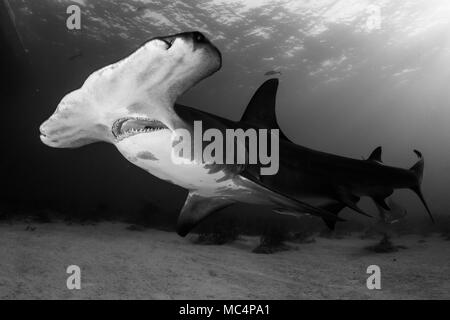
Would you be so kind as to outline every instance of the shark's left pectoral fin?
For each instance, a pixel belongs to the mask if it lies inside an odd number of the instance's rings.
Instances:
[[[361,199],[359,197],[354,195],[348,191],[347,190],[347,189],[342,187],[337,189],[338,200],[340,201],[348,207],[357,212],[368,217],[372,217],[371,215],[365,212],[360,208],[357,206],[357,202]]]
[[[225,198],[213,197],[204,197],[194,192],[190,192],[186,200],[178,219],[177,228],[177,233],[181,236],[185,236],[196,226],[204,219],[211,214],[233,204],[234,202],[230,200]]]
[[[337,203],[331,202],[333,203],[328,203],[320,206],[320,208],[321,208],[330,212],[336,215],[336,217],[337,217],[339,213],[345,206],[345,205],[341,203]],[[335,219],[322,218],[328,228],[331,230],[334,230],[337,220]]]

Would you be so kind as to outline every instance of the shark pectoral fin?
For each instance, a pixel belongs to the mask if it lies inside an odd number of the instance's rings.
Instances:
[[[299,200],[295,199],[289,198],[293,203],[293,207],[289,204],[284,212],[298,212],[300,216],[303,213],[305,213],[313,215],[332,221],[345,221],[344,219],[340,218],[335,214],[321,207],[314,206]],[[286,195],[283,196],[287,197]]]
[[[279,137],[287,141],[290,141],[280,129],[276,119],[276,113],[275,109],[276,99],[276,95],[279,81],[275,77],[264,82],[257,90],[251,99],[240,121],[260,127],[271,129],[279,129]]]
[[[384,198],[378,197],[372,197],[372,199],[375,203],[375,204],[379,206],[383,209],[389,211],[391,209],[387,203],[386,203]]]
[[[338,217],[334,214],[322,208],[314,206],[302,201],[282,192],[277,191],[270,188],[269,186],[261,184],[249,171],[244,171],[240,173],[240,178],[245,184],[249,181],[256,184],[253,187],[261,188],[258,190],[267,196],[267,197],[271,199],[276,206],[275,212],[279,211],[283,211],[283,213],[289,212],[291,215],[297,213],[300,215],[305,214],[309,214],[317,216],[322,218],[326,218],[330,220],[341,221],[346,221],[343,219]]]
[[[190,192],[187,198],[179,216],[177,224],[177,233],[181,236],[185,236],[196,226],[204,219],[211,214],[233,204],[234,202],[228,199],[221,198],[215,197],[210,198],[208,197],[204,197],[193,192]]]
[[[382,148],[383,147],[379,146],[378,147],[374,149],[367,160],[378,162],[382,163],[381,154],[382,156]]]
[[[332,202],[334,203],[330,203],[319,206],[319,207],[332,213],[336,215],[337,218],[339,212],[345,207],[345,205],[341,203],[336,203]],[[335,229],[335,225],[337,221],[337,220],[325,218],[323,218],[324,221],[327,226],[330,230],[334,230]]]
[[[358,207],[356,203],[360,200],[360,198],[348,192],[344,189],[340,188],[338,191],[338,197],[340,201],[348,207],[357,212],[363,215],[369,217],[373,217],[369,214],[368,214]]]
[[[322,206],[316,207],[304,204],[307,206],[306,209],[302,203],[302,209],[295,210],[290,208],[278,208],[271,210],[274,212],[282,215],[293,216],[298,218],[306,214],[309,214],[322,217],[323,220],[327,223],[334,224],[338,221],[345,221],[344,219],[337,217],[337,213],[327,210],[327,208]],[[345,207],[343,204],[341,208]]]
[[[297,218],[303,215],[307,214],[308,213],[304,213],[295,211],[282,208],[275,208],[277,209],[273,209],[272,211],[281,215],[283,215],[297,217]]]

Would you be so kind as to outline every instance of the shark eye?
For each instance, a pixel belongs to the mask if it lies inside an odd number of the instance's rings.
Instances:
[[[205,40],[205,38],[203,34],[199,32],[195,32],[194,35],[194,41],[199,42],[204,42]]]

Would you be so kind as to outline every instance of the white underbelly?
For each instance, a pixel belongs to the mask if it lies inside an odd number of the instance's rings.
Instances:
[[[209,196],[228,197],[240,202],[269,205],[276,203],[280,203],[279,196],[252,182],[244,178],[231,174],[224,170],[212,171],[202,163],[192,161],[180,163],[179,161],[174,161],[172,153],[172,138],[171,131],[167,130],[162,130],[157,132],[138,134],[127,138],[117,143],[116,147],[129,161],[153,175],[161,179],[195,192],[204,196]]]
[[[218,190],[238,188],[224,170],[213,172],[202,163],[191,161],[183,161],[182,163],[172,155],[172,136],[170,130],[162,130],[146,134],[138,134],[127,138],[117,143],[116,147],[129,161],[153,175],[161,179],[180,186],[189,190],[201,190],[214,193]]]

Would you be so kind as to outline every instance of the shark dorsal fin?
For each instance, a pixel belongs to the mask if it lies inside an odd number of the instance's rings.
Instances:
[[[368,159],[369,160],[378,162],[382,163],[381,154],[382,156],[382,148],[383,147],[379,146],[378,147],[374,149],[372,153],[370,155]]]
[[[196,226],[204,219],[211,214],[233,204],[234,202],[228,199],[224,199],[219,197],[204,197],[194,192],[190,192],[186,200],[178,219],[177,228],[177,233],[181,236],[185,236]]]
[[[275,77],[264,82],[256,91],[250,101],[240,121],[252,125],[262,128],[273,129],[279,129],[279,136],[285,140],[290,141],[280,129],[276,119],[275,104],[276,106],[276,95],[279,81]]]
[[[279,81],[275,77],[264,82],[257,90],[254,94],[249,103],[241,119],[242,122],[253,124],[263,127],[270,128],[278,128],[275,111],[276,97],[277,90]]]

